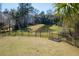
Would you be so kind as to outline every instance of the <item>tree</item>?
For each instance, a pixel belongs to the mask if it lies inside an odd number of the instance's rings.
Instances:
[[[12,19],[15,21],[14,30],[18,30],[22,28],[21,27],[19,21],[20,14],[18,13],[19,12],[14,9],[11,9],[10,14]]]
[[[58,14],[62,16],[63,14],[63,19],[64,25],[66,25],[68,27],[73,27],[75,25],[76,21],[75,20],[79,21],[76,19],[78,19],[78,15],[79,11],[78,13],[79,7],[78,8],[79,4],[71,3],[61,3],[63,4],[59,3],[57,4],[55,4],[55,8],[56,14]],[[74,18],[73,19],[73,17],[74,17]]]
[[[6,22],[8,26],[9,32],[10,32],[11,25],[10,21],[12,20],[10,19],[11,17],[9,13],[9,10],[7,9],[6,8],[3,12],[3,14],[8,18],[6,18],[8,22]],[[5,22],[5,20],[2,21]]]
[[[45,14],[43,10],[39,15],[42,17],[40,18],[45,18]]]
[[[15,29],[16,27],[19,31],[19,28],[21,30],[25,28],[26,26],[27,28],[27,20],[30,12],[31,13],[32,13],[34,8],[31,6],[31,3],[19,3],[19,7],[18,5],[16,12],[15,10],[10,10],[12,11],[11,14],[14,20],[15,18],[16,22]]]
[[[8,14],[9,12],[8,8],[7,10],[6,8],[3,12],[4,14]]]
[[[43,11],[39,14],[40,16],[42,25],[43,24],[48,25],[52,25],[53,23],[53,19],[52,21],[53,17],[51,16],[54,16],[47,11],[47,14],[43,13],[45,12]]]
[[[34,8],[33,14],[34,14],[33,18],[35,19],[34,22],[35,20],[35,24],[40,24],[40,19],[39,14],[39,10],[35,9]]]
[[[31,6],[31,3],[20,3],[18,7],[18,11],[20,15],[20,19],[24,20],[23,27],[26,27],[27,26],[27,22],[25,18],[27,18],[28,20],[29,14],[30,13],[32,13],[34,8]]]
[[[33,12],[36,16],[37,15],[39,14],[39,10],[38,9],[34,9]]]
[[[3,31],[4,29],[2,28],[6,25],[4,23],[0,22],[0,33],[2,29]]]
[[[50,15],[54,14],[53,13],[53,11],[51,10],[47,10],[47,14]]]
[[[40,19],[42,24],[45,24],[45,15],[44,11],[43,11],[39,13]]]
[[[1,30],[3,26],[2,19],[2,4],[0,2],[0,22],[1,20],[0,25],[0,30]]]
[[[59,3],[58,4],[54,4],[55,6],[55,10],[57,15],[58,13],[61,17],[63,14],[63,20],[62,18],[64,26],[65,28],[65,26],[69,28],[69,33],[72,37],[70,28],[74,28],[75,29],[75,33],[73,34],[78,34],[75,36],[74,37],[74,38],[79,36],[76,36],[79,35],[79,27],[78,29],[79,25],[78,26],[79,22],[79,18],[78,20],[79,16],[79,4],[73,3],[62,3],[64,4]],[[73,39],[73,41],[74,41],[74,40]]]
[[[47,22],[51,25],[54,24],[54,18],[53,11],[51,10],[47,10],[46,19],[49,21]]]

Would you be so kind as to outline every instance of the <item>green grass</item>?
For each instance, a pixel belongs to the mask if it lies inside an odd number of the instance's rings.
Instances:
[[[21,55],[25,55],[29,56],[27,55],[32,56],[61,56],[66,55],[64,56],[71,55],[69,56],[74,55],[78,55],[79,57],[79,48],[77,48],[68,44],[64,42],[56,42],[49,40],[46,38],[34,37],[20,36],[7,36],[3,37],[0,37],[0,55],[9,55],[7,56],[12,55],[14,55],[19,56],[17,55],[23,56]]]
[[[24,32],[19,31],[15,32],[10,32],[9,34],[9,32],[6,34],[4,35],[9,36],[32,36],[39,37],[43,37],[48,38],[49,37],[49,33],[47,32],[36,32],[38,33],[32,32]]]
[[[59,26],[55,25],[53,25],[49,28],[52,30],[54,31],[52,32],[57,32],[57,33],[62,31],[63,28]]]
[[[48,39],[49,35],[49,34],[48,30],[52,31],[50,33],[50,37],[54,38],[55,36],[57,38],[58,37],[58,33],[62,31],[62,27],[54,25],[50,26],[42,25],[44,24],[40,24],[38,25],[30,26],[29,28],[33,31],[29,33],[24,31],[20,32],[22,31],[4,33],[7,35],[5,36],[0,36],[0,55],[29,55],[30,57],[30,55],[34,56],[38,56],[36,55],[41,56],[39,55],[44,56],[42,55],[47,56],[45,55],[50,56],[48,55],[53,56],[59,56],[62,55],[60,56],[66,55],[64,56],[71,55],[69,56],[74,55],[78,55],[79,57],[79,48],[77,48],[68,44],[64,42],[55,42],[51,40]],[[37,32],[37,34],[35,37],[35,33],[33,32]],[[41,30],[41,34],[40,33]],[[39,36],[41,35],[41,37]]]
[[[27,28],[31,29],[30,32],[25,31],[21,31],[19,30],[15,32],[10,32],[9,34],[9,32],[5,35],[16,36],[35,36],[40,37],[41,36],[42,37],[49,38],[49,35],[51,39],[52,38],[56,37],[55,38],[59,37],[58,33],[59,34],[63,29],[62,27],[55,25],[49,26],[51,25],[38,24],[36,25],[30,26]],[[36,32],[36,36],[35,33],[34,32]],[[41,33],[40,34],[40,32],[41,32]],[[50,34],[49,33],[50,31]]]
[[[54,25],[51,26],[49,25],[38,24],[38,25],[31,26],[27,27],[32,30],[29,32],[25,31],[21,31],[19,30],[15,32],[10,32],[9,34],[9,32],[5,35],[16,36],[35,36],[40,37],[41,36],[42,37],[49,38],[49,36],[52,37],[58,37],[58,32],[62,31],[62,27],[61,27]],[[35,33],[34,32],[36,32],[36,36]],[[50,30],[50,34],[49,32]],[[41,33],[40,34],[40,32],[41,32]]]
[[[36,31],[40,28],[46,25],[42,24],[38,24],[36,25],[31,26],[27,27],[32,30],[30,31]]]

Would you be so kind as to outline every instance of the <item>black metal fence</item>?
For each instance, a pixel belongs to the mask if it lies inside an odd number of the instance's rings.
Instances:
[[[70,44],[74,46],[79,47],[79,36],[78,36],[74,33],[73,32],[71,36],[69,33],[65,33],[61,36],[67,39],[65,41]]]
[[[0,36],[31,36],[40,37],[44,37],[49,38],[51,36],[51,32],[35,32],[23,31],[18,31],[16,32],[12,31],[10,32],[6,32],[0,33]]]
[[[59,40],[63,41],[68,42],[68,43],[73,45],[74,46],[79,47],[79,37],[74,37],[76,38],[69,36],[71,35],[65,34],[61,35],[61,33],[54,33],[49,31],[47,32],[35,32],[23,31],[19,31],[17,32],[9,32],[1,33],[0,36],[4,36],[3,37],[8,35],[9,36],[29,36],[40,37],[44,37],[52,40],[56,39],[54,40],[61,41]],[[64,37],[66,40],[63,40]]]

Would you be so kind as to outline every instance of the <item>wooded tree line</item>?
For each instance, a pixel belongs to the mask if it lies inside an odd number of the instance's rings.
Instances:
[[[40,12],[38,11],[40,10],[35,9],[32,5],[31,3],[19,3],[17,9],[12,9],[10,10],[6,9],[1,13],[8,14],[9,15],[8,19],[9,23],[9,28],[11,26],[10,22],[11,18],[14,22],[15,20],[15,25],[13,27],[14,30],[21,30],[25,28],[28,28],[26,27],[30,25],[27,23],[28,17],[29,19],[30,14],[32,14],[32,16],[34,23],[31,23],[31,25],[36,24],[43,24],[48,25],[57,24],[59,21],[59,19],[53,15],[51,14],[53,14],[52,10],[48,10],[46,15],[44,11]],[[2,27],[2,26],[1,25],[1,27]]]
[[[48,10],[46,15],[44,11],[43,11],[39,13],[39,10],[35,9],[32,5],[31,3],[20,3],[17,8],[17,10],[15,9],[11,9],[10,11],[7,9],[4,10],[3,13],[6,13],[11,16],[8,18],[10,23],[10,18],[11,19],[15,20],[14,30],[15,28],[15,30],[20,29],[22,29],[28,26],[27,21],[26,21],[31,13],[32,14],[34,15],[32,16],[34,21],[35,21],[35,24],[43,24],[48,25],[59,24],[59,23],[65,27],[69,28],[73,28],[72,27],[76,30],[79,31],[77,30],[78,28],[77,24],[78,26],[79,22],[78,24],[79,21],[78,19],[79,11],[79,6],[78,8],[79,4],[73,3],[64,3],[60,4],[62,3],[58,4],[60,3],[54,4],[53,5],[55,10],[53,13],[52,10]],[[3,25],[0,26],[1,28],[2,26]],[[10,25],[12,24],[8,24]]]

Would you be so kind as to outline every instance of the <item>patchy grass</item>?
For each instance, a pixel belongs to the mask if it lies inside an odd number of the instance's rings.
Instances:
[[[55,25],[53,25],[49,28],[53,30],[53,32],[61,32],[63,28],[59,26]]]
[[[63,28],[55,25],[50,26],[50,25],[39,24],[37,25],[27,27],[32,30],[30,31],[32,32],[22,31],[18,30],[17,32],[13,32],[7,33],[8,35],[13,36],[34,36],[41,37],[39,36],[43,37],[47,37],[48,39],[49,35],[51,37],[58,37],[58,31],[59,33],[62,29]],[[36,33],[37,34],[34,33],[35,31]],[[50,30],[50,34],[49,32]],[[41,32],[41,33],[40,34],[40,32]]]
[[[29,55],[34,56],[38,56],[36,55],[41,56],[39,55],[44,56],[63,56],[63,55],[67,56],[68,54],[68,56],[77,55],[79,56],[79,48],[77,48],[68,44],[64,42],[55,42],[47,39],[47,38],[33,37],[19,36],[6,36],[4,37],[0,37],[0,55],[18,55],[16,56],[21,55],[27,55],[31,56]]]
[[[15,32],[10,32],[9,34],[9,32],[1,36],[27,36],[30,37],[28,36],[40,37],[48,38],[50,34],[48,33],[50,32],[35,32],[37,33],[33,32],[24,32],[19,31]]]
[[[36,25],[27,27],[29,28],[33,31],[36,31],[40,28],[44,26],[44,24],[40,24]]]
[[[79,48],[77,48],[73,46],[71,46],[71,45],[64,42],[56,42],[49,40],[48,39],[49,35],[52,37],[58,37],[58,32],[61,32],[62,31],[62,27],[61,27],[54,25],[50,26],[46,26],[42,24],[38,25],[36,25],[28,27],[28,28],[33,29],[31,30],[33,31],[29,33],[24,31],[22,32],[20,31],[7,33],[12,36],[5,36],[1,37],[0,35],[0,55],[27,55],[31,56],[29,55],[34,56],[38,56],[36,55],[41,56],[39,55],[44,56],[42,55],[47,56],[63,56],[63,55],[67,56],[68,54],[68,56],[77,55],[79,56]],[[49,34],[48,30],[51,30],[51,34]],[[31,33],[34,32],[38,32],[36,35],[35,37],[35,33]],[[40,32],[41,30],[41,33]],[[41,35],[41,38],[40,36]]]

